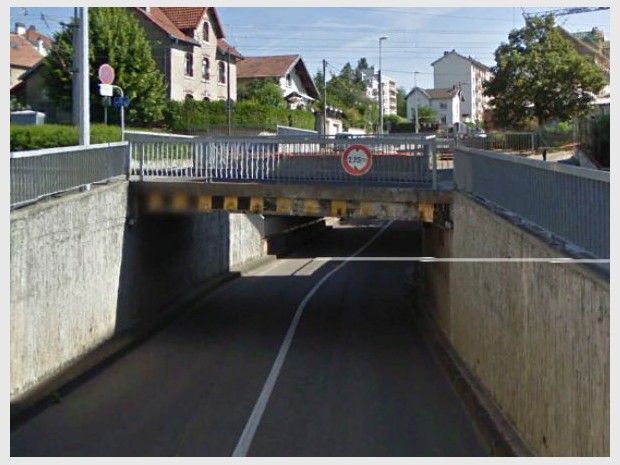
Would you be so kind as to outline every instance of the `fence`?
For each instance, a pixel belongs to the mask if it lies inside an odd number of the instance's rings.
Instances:
[[[530,221],[599,258],[607,260],[610,256],[610,181],[609,172],[587,169],[556,163],[548,163],[496,153],[484,152],[461,147],[457,147],[454,159],[455,164],[454,177],[457,188],[488,200]]]
[[[16,207],[36,200],[42,197],[78,188],[92,183],[106,180],[118,176],[128,174],[128,142],[119,142],[84,146],[64,147],[31,151],[12,152],[10,156],[11,208]]]
[[[323,182],[356,183],[385,183],[389,184],[412,183],[432,183],[436,188],[438,177],[438,169],[435,140],[434,136],[407,136],[359,137],[354,140],[338,141],[334,138],[314,135],[302,136],[269,136],[250,138],[209,138],[185,137],[130,132],[125,135],[130,144],[131,160],[131,174],[146,177],[204,178],[207,182],[222,181]],[[368,150],[367,154],[362,150],[345,157],[345,149],[354,144],[361,144]],[[352,164],[348,172],[344,169],[347,162],[344,157]],[[369,167],[368,173],[362,175],[363,171]]]
[[[517,153],[534,153],[538,148],[538,139],[536,133],[524,132],[491,132],[493,133],[474,134],[468,135],[463,138],[457,138],[455,141],[457,147],[465,147],[497,151]]]

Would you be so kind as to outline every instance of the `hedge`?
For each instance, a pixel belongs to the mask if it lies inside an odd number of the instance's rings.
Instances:
[[[75,146],[79,145],[79,127],[73,126],[56,124],[34,125],[20,125],[10,124],[10,150],[14,151],[33,150],[67,146]],[[120,141],[121,137],[119,126],[111,126],[99,124],[91,125],[90,142],[94,144]]]

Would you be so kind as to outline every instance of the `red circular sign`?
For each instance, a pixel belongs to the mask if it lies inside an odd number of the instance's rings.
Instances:
[[[99,67],[98,74],[99,80],[104,84],[111,85],[115,78],[115,72],[113,67],[108,64],[103,64]]]
[[[360,176],[365,174],[372,168],[372,156],[370,151],[365,145],[355,144],[347,148],[342,155],[341,160],[344,170],[349,174],[356,176]]]

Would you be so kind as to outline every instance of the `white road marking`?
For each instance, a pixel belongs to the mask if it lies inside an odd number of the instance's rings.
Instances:
[[[235,448],[232,455],[234,457],[245,457],[247,454],[262,418],[280,372],[293,339],[297,327],[301,318],[303,311],[311,299],[318,290],[329,278],[372,244],[394,221],[390,221],[383,227],[365,244],[347,258],[343,258],[343,262],[324,276],[308,293],[299,305],[296,311],[287,333],[278,353],[257,401]]]

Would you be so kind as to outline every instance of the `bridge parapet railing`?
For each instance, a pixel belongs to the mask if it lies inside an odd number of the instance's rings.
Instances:
[[[533,223],[593,256],[602,259],[610,259],[610,172],[584,168],[553,162],[547,162],[458,146],[455,153],[454,179],[457,189],[489,201]]]
[[[68,191],[119,176],[128,175],[129,147],[127,142],[118,142],[81,146],[62,147],[38,150],[11,152],[10,159],[11,207],[17,207],[37,200],[43,197]]]
[[[369,136],[346,140],[314,135],[300,136],[263,136],[244,138],[201,138],[127,133],[131,148],[131,172],[142,179],[159,177],[200,178],[208,182],[231,181],[374,183],[419,183],[436,184],[437,174],[436,144],[434,136]],[[362,145],[371,156],[371,167],[364,175],[352,174],[345,170],[343,159],[345,152],[351,145]]]

